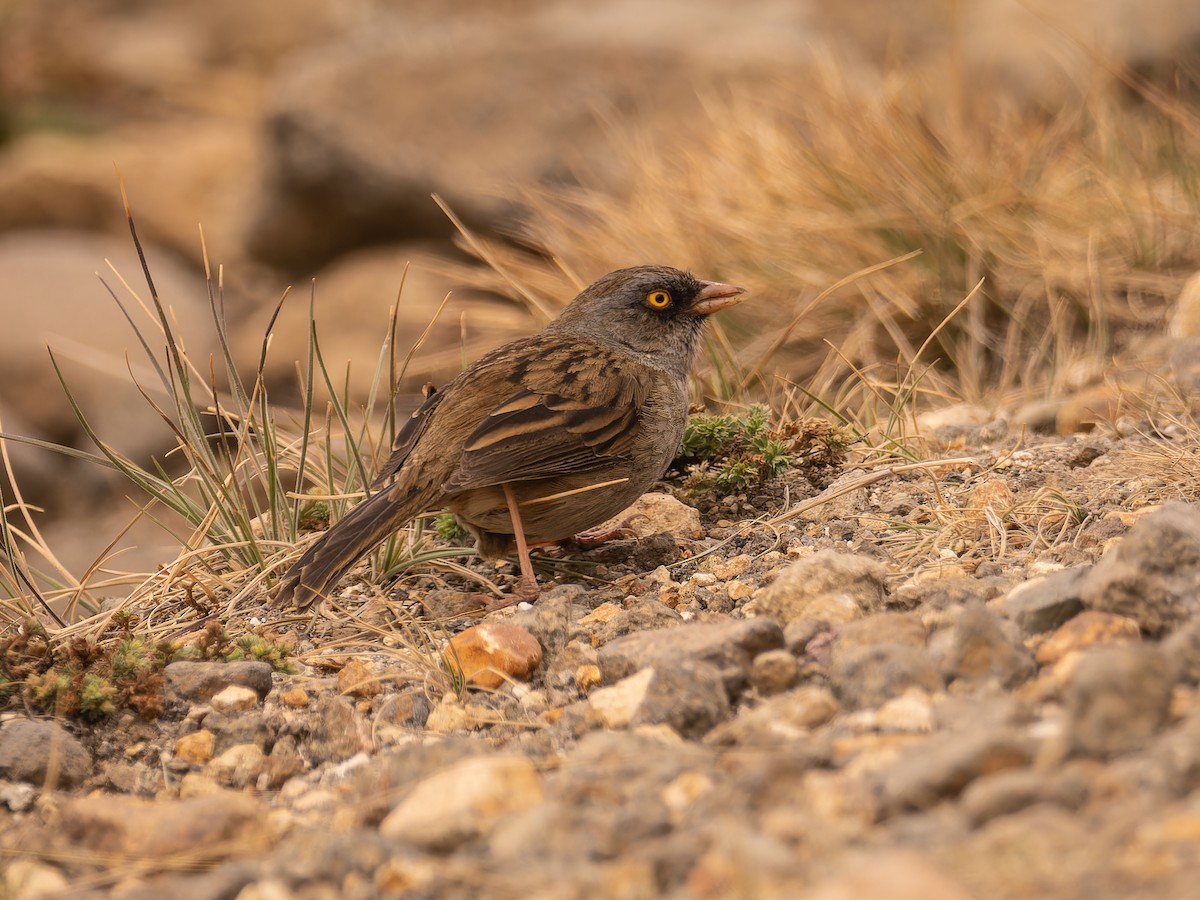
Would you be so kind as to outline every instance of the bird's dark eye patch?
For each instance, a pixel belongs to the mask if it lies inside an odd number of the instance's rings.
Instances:
[[[672,297],[668,291],[661,289],[650,291],[646,296],[645,301],[646,305],[655,310],[663,310],[670,306],[672,302]]]

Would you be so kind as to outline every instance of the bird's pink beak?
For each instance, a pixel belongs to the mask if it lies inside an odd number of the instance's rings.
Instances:
[[[696,296],[689,311],[697,316],[706,316],[741,302],[744,298],[745,289],[741,287],[723,283],[707,281],[701,281],[702,289]]]

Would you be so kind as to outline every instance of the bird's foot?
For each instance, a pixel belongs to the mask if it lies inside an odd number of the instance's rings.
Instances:
[[[526,601],[531,602],[537,599],[540,593],[540,588],[535,578],[530,575],[523,574],[512,591],[512,595],[522,601]]]
[[[607,527],[596,527],[577,534],[570,540],[582,549],[592,549],[610,541],[630,538],[633,534],[629,522],[623,521]]]
[[[522,602],[534,602],[539,595],[540,589],[536,580],[528,581],[522,577],[509,594],[491,598],[486,602],[485,607],[486,612],[492,612],[510,607]]]

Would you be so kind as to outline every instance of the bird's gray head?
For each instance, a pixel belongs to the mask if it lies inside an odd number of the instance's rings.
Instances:
[[[744,289],[732,285],[701,280],[687,272],[666,266],[638,266],[610,272],[583,290],[548,328],[567,331],[619,346],[635,353],[649,363],[682,375],[689,370],[697,350],[704,321],[706,316],[742,301]]]

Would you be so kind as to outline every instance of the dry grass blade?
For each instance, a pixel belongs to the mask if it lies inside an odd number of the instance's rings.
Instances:
[[[766,350],[745,376],[742,385],[743,391],[747,388],[751,379],[759,377],[763,369],[769,361],[789,339],[803,320],[824,301],[842,288],[852,284],[865,277],[916,258],[923,251],[915,250],[886,261],[865,267],[844,277],[821,291],[793,317],[791,321],[772,341]]]
[[[158,388],[145,388],[127,359],[129,378],[140,392],[148,415],[166,429],[175,446],[165,459],[136,463],[96,431],[52,353],[50,358],[81,428],[97,449],[91,452],[30,439],[18,440],[116,470],[149,498],[141,513],[158,522],[155,511],[168,510],[184,522],[179,558],[155,573],[135,577],[133,591],[104,614],[64,628],[60,618],[60,640],[83,634],[94,640],[111,633],[114,618],[135,609],[145,634],[157,640],[178,640],[219,615],[227,627],[250,629],[248,602],[267,592],[273,574],[295,557],[297,537],[317,519],[335,521],[350,500],[366,492],[388,430],[394,431],[391,409],[395,384],[429,332],[432,321],[398,367],[394,351],[395,307],[378,357],[372,389],[364,405],[354,404],[324,359],[315,327],[315,291],[310,293],[308,365],[302,376],[304,403],[301,427],[292,431],[287,413],[270,402],[264,374],[274,324],[282,311],[287,293],[274,306],[252,382],[243,380],[228,341],[222,269],[211,266],[201,231],[210,310],[220,352],[201,367],[190,357],[181,332],[163,308],[126,199],[127,220],[150,296],[145,302],[117,270],[115,278],[133,300],[128,303],[101,280],[138,342]],[[13,596],[12,618],[30,615],[33,604],[63,597],[95,610],[85,590],[46,548],[30,509],[19,495],[10,510],[23,516],[25,528],[12,530],[6,517],[3,584]],[[391,539],[377,556],[380,571],[394,572],[416,563],[433,564],[469,552],[460,548],[432,550],[420,547],[420,525]],[[39,549],[68,586],[42,598],[26,572],[18,545]],[[88,568],[86,578],[109,588],[131,583],[129,574],[98,580],[109,560],[108,551]],[[319,407],[325,406],[323,429],[312,429]],[[375,413],[382,403],[389,408],[384,416]],[[0,449],[8,463],[3,437]]]
[[[433,199],[454,226],[467,246],[477,257],[485,262],[496,273],[502,277],[510,289],[527,304],[527,306],[544,320],[548,320],[554,317],[553,309],[545,304],[534,294],[526,288],[520,280],[509,275],[502,259],[472,233],[439,195],[434,194]]]
[[[40,579],[30,572],[21,544],[28,546],[50,565],[56,574],[55,580],[60,577],[71,587],[74,597],[79,598],[84,594],[81,585],[60,562],[43,537],[29,506],[23,498],[8,449],[8,439],[3,432],[3,424],[0,420],[0,457],[4,478],[0,485],[8,483],[14,495],[14,502],[10,507],[0,486],[0,589],[5,595],[0,601],[0,606],[6,607],[6,616],[30,616],[34,614],[30,599],[61,627],[65,623],[42,593],[37,583]],[[27,531],[18,534],[9,523],[10,510],[19,511]]]
[[[44,596],[29,573],[24,556],[7,522],[8,509],[3,503],[3,492],[0,490],[0,589],[4,596],[0,597],[0,615],[4,620],[4,628],[0,628],[0,634],[35,615],[35,606],[62,628],[66,624]]]
[[[834,500],[845,495],[908,471],[930,471],[945,467],[965,465],[974,465],[977,461],[972,457],[958,457],[895,465],[885,465],[864,473],[852,473],[850,477],[843,477],[816,496],[799,502],[769,520],[769,525],[776,526],[805,515]]]

